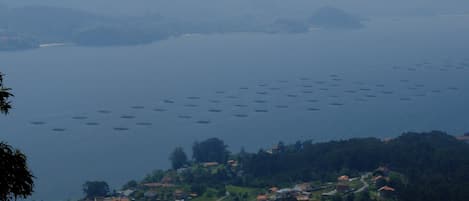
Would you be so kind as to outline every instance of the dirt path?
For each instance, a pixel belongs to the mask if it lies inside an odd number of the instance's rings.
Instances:
[[[368,189],[369,185],[365,180],[365,178],[369,177],[371,173],[367,173],[367,174],[362,175],[360,179],[360,182],[364,183],[363,184],[363,186],[359,189],[354,192],[354,193],[358,193],[362,192],[367,189]]]

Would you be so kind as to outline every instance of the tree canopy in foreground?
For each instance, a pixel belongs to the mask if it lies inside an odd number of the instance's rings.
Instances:
[[[9,145],[4,142],[0,141],[0,201],[8,201],[19,198],[26,198],[32,194],[34,185],[33,176],[27,165],[27,158],[20,150],[16,149]],[[4,87],[3,82],[3,75],[0,71],[0,112],[8,115],[8,112],[11,107],[10,102],[8,99],[13,96],[10,92],[11,88]]]

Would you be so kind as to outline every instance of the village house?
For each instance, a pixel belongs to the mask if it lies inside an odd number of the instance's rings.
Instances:
[[[126,197],[107,197],[102,201],[130,201],[130,199]]]
[[[346,175],[341,175],[343,176],[338,177],[337,181],[338,179],[338,182],[349,182],[350,178],[350,177]]]
[[[181,174],[190,170],[188,167],[183,167],[181,168],[180,168],[176,170],[178,174]]]
[[[173,178],[172,178],[169,176],[165,176],[161,179],[161,183],[165,184],[169,184],[173,183]]]
[[[118,195],[124,197],[128,197],[136,191],[131,189],[125,189],[127,190],[117,191],[117,193]]]
[[[346,175],[343,175],[337,178],[338,181],[336,187],[336,191],[340,193],[345,193],[350,191],[349,180],[350,182],[350,177]]]
[[[146,183],[142,185],[151,189],[163,188],[167,188],[174,187],[174,184],[164,183],[159,182],[155,183]]]
[[[300,184],[296,184],[293,189],[297,191],[304,192],[308,192],[312,191],[312,185],[309,183],[302,183]]]
[[[271,149],[266,150],[266,154],[267,153],[272,155],[273,154],[278,154],[280,151],[280,147],[278,145],[274,145]]]
[[[296,197],[296,191],[294,189],[288,188],[283,188],[285,189],[281,189],[276,192],[274,197],[276,200],[279,199],[285,199],[292,198]]]
[[[296,195],[296,200],[299,201],[309,201],[310,199],[310,197],[305,195],[298,195],[297,197]]]
[[[385,178],[381,175],[379,175],[377,176],[372,178],[372,180],[375,184],[376,182],[377,181]]]
[[[382,175],[378,175],[378,176],[372,178],[372,181],[374,185],[378,188],[380,188],[387,184],[387,183],[389,180],[389,178],[381,176]]]
[[[269,193],[273,194],[277,192],[279,189],[278,187],[272,187],[268,189]]]
[[[190,198],[194,198],[198,197],[198,194],[196,193],[191,193],[189,194]]]
[[[238,166],[238,162],[235,160],[228,160],[227,163],[229,165],[233,168],[237,167]]]
[[[387,186],[384,186],[378,189],[378,196],[382,198],[391,198],[395,196],[395,189],[391,187]]]
[[[346,193],[350,191],[351,190],[349,184],[339,183],[336,186],[336,191],[340,193]]]
[[[158,195],[159,194],[155,191],[147,191],[144,193],[144,197],[150,200],[156,199]]]
[[[268,201],[269,199],[267,195],[258,195],[256,199],[258,201]]]
[[[129,201],[131,200],[127,197],[96,197],[92,199],[86,199],[83,201]]]
[[[185,200],[187,198],[187,194],[182,190],[178,189],[179,190],[175,190],[173,193],[173,196],[175,200]]]
[[[202,164],[205,168],[218,166],[220,164],[217,162],[204,162],[206,163],[202,163]]]
[[[173,180],[171,177],[167,176],[165,176],[158,182],[147,183],[141,184],[151,190],[155,190],[161,188],[168,188],[173,187],[176,185],[172,184]]]

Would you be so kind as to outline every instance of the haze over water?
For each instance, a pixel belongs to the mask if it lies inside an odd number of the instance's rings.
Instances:
[[[216,136],[224,140],[236,152],[242,147],[252,151],[269,146],[279,141],[291,142],[300,139],[325,140],[367,136],[380,137],[391,137],[408,130],[423,131],[437,129],[460,135],[468,130],[469,68],[440,70],[447,63],[458,65],[462,62],[469,62],[469,37],[468,16],[433,16],[399,19],[381,18],[368,21],[364,29],[341,32],[318,30],[305,34],[257,34],[245,33],[216,35],[195,35],[173,38],[148,45],[124,47],[89,48],[70,46],[0,53],[1,69],[8,77],[7,83],[15,91],[14,110],[0,121],[1,137],[27,154],[31,168],[37,178],[36,192],[31,199],[56,200],[81,197],[81,184],[87,180],[107,180],[114,188],[131,179],[140,178],[153,169],[169,167],[168,154],[175,146],[182,145],[188,150],[194,141]],[[282,89],[264,96],[255,92],[268,90],[270,86]],[[408,87],[418,84],[424,85],[421,96]],[[302,93],[304,85],[315,85],[313,94]],[[353,89],[358,91],[370,87],[371,92],[348,94],[343,91]],[[332,86],[331,74],[340,76],[339,86]],[[427,61],[431,67],[413,69],[415,65]],[[249,105],[248,109],[238,108],[234,105],[243,103]],[[325,88],[313,83],[316,81],[326,81]],[[31,125],[32,121],[44,121],[45,125]],[[266,100],[266,104],[256,105],[255,100]],[[248,114],[246,118],[238,118],[233,114]],[[207,120],[210,124],[197,124],[198,120]],[[72,119],[76,116],[86,116],[86,120]],[[156,112],[154,108],[165,108],[166,112]],[[110,114],[101,114],[97,110],[109,110]],[[192,119],[179,118],[180,115],[191,115]],[[197,104],[197,108],[183,107],[188,104]],[[90,126],[85,122],[96,122],[100,125]],[[131,119],[119,118],[124,115],[136,117]],[[277,108],[276,105],[288,105],[288,108]],[[129,128],[125,132],[112,128]],[[64,128],[63,132],[53,132],[58,128]],[[386,96],[381,91],[393,91]],[[240,87],[249,87],[247,91],[240,90]],[[237,100],[230,100],[229,95],[235,96]],[[208,100],[222,100],[213,104]],[[222,112],[209,112],[219,108]],[[317,98],[317,103],[307,102]],[[164,100],[175,101],[169,105]],[[200,97],[200,99],[190,99],[186,97]],[[312,112],[308,108],[321,109]],[[287,97],[293,93],[298,97]],[[282,84],[279,80],[289,81]]]

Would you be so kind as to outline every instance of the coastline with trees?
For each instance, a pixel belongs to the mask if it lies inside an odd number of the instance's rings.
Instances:
[[[435,200],[464,200],[469,192],[465,190],[468,186],[465,176],[469,166],[469,144],[441,131],[434,131],[426,133],[405,133],[393,139],[361,138],[315,143],[309,140],[288,144],[281,142],[268,149],[262,149],[255,153],[248,153],[243,150],[238,153],[230,153],[225,143],[216,137],[199,142],[195,142],[192,148],[192,160],[189,160],[184,150],[180,147],[175,148],[169,157],[173,168],[166,170],[156,170],[148,175],[141,181],[133,180],[123,186],[122,191],[132,192],[124,197],[131,199],[146,201],[153,200],[173,200],[179,198],[198,200],[264,200],[345,200],[349,201],[382,200],[423,201],[431,198]],[[122,194],[116,193],[108,196],[122,196]]]

